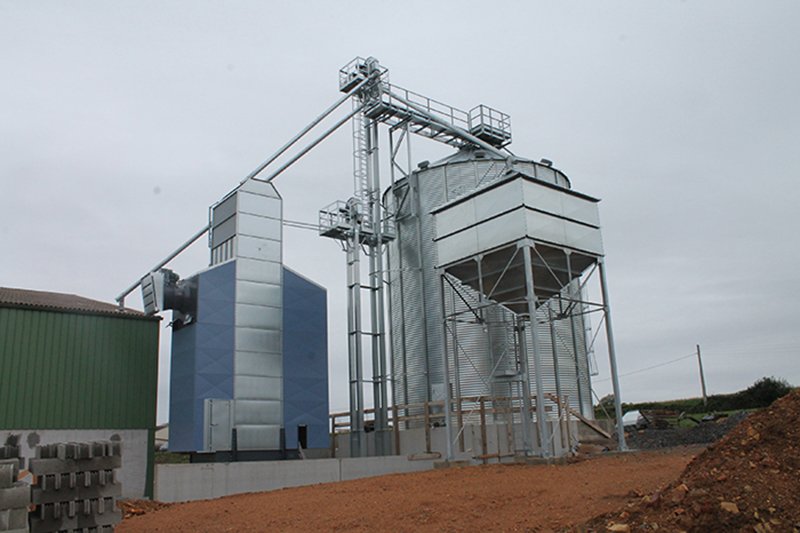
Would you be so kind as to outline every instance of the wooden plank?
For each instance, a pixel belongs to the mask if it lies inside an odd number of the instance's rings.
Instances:
[[[606,431],[601,427],[590,420],[584,417],[578,412],[570,407],[569,412],[587,426],[602,436],[608,439],[612,439],[612,435]]]
[[[586,418],[579,412],[569,407],[568,411],[580,421],[591,429],[596,432],[600,435],[608,439],[612,439],[612,435],[591,420]],[[560,404],[559,399],[553,395],[548,393],[547,396],[552,400]]]

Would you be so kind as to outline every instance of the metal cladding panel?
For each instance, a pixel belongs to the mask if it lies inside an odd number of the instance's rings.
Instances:
[[[282,299],[282,290],[281,285],[254,281],[249,281],[242,277],[240,277],[237,283],[237,305],[251,305],[255,307],[264,309],[267,313],[266,307],[272,307],[280,310]],[[250,264],[255,262],[244,260],[239,260],[237,266],[240,271],[250,268]],[[253,309],[245,312],[250,313],[254,312]]]
[[[215,227],[232,217],[236,212],[237,198],[235,193],[233,193],[214,206],[212,208],[212,216],[213,222],[212,226]]]
[[[246,213],[240,213],[237,218],[238,222],[238,228],[237,233],[241,236],[255,236],[261,238],[272,239],[276,241],[280,241],[282,228],[281,220],[277,218],[257,215]]]
[[[0,308],[0,429],[150,429],[155,428],[159,322],[155,320],[84,314],[74,312],[11,308]]]
[[[265,284],[269,286],[260,288],[265,291],[277,287],[280,291],[282,271],[280,262],[269,262],[255,259],[237,258],[237,302],[242,303],[251,303],[258,304],[261,300],[257,299],[262,296],[253,294],[252,300],[248,300],[252,292],[256,292],[258,288],[256,284]],[[281,307],[282,303],[281,299],[276,297],[274,291],[271,295],[270,305]]]
[[[283,347],[283,284],[281,232],[282,204],[279,194],[271,184],[256,180],[247,180],[237,190],[236,306],[234,372],[234,410],[233,417],[240,449],[280,449],[280,429],[283,423],[283,361],[280,355]]]
[[[234,422],[237,428],[241,425],[255,425],[274,426],[273,420],[277,417],[281,416],[282,408],[282,403],[280,399],[236,399],[234,403],[235,410],[234,415]],[[278,449],[265,447],[263,443],[260,443],[261,449]]]
[[[281,350],[281,332],[279,328],[280,320],[272,322],[266,320],[272,313],[265,313],[265,326],[257,327],[253,327],[237,324],[235,335],[235,339],[237,351],[256,352],[279,354]]]
[[[234,385],[237,399],[275,400],[282,401],[282,380],[278,377],[264,376],[236,375],[234,379]]]
[[[241,422],[237,422],[237,437],[238,449],[243,450],[249,449],[253,450],[274,449],[279,449],[279,446],[265,448],[265,443],[280,443],[280,427],[274,424],[264,423],[249,424]]]
[[[525,211],[527,226],[527,234],[532,238],[596,255],[603,255],[603,250],[601,236],[599,229],[554,217],[550,215],[528,209]]]
[[[281,319],[281,313],[279,308],[270,307],[266,307],[262,305],[236,303],[236,311],[237,323],[244,328],[263,328],[268,327],[272,324]]]
[[[525,204],[538,210],[594,227],[600,227],[598,203],[547,187],[525,180],[522,192]]]
[[[474,225],[477,221],[475,210],[475,202],[474,198],[470,198],[436,215],[437,238],[447,236]]]
[[[211,247],[214,248],[225,242],[236,234],[236,218],[229,218],[217,224],[212,228],[211,237]]]
[[[238,370],[242,375],[256,376],[273,376],[279,373],[282,367],[282,354],[266,354],[263,352],[256,352],[238,351],[236,361]]]
[[[238,241],[237,256],[243,258],[249,258],[261,261],[268,261],[280,263],[281,257],[281,242],[277,241],[238,234]]]
[[[495,186],[471,193],[471,197],[437,210],[434,216],[437,245],[437,265],[444,265],[491,250],[497,246],[528,237],[541,241],[597,255],[603,254],[597,202],[543,185],[519,175]]]
[[[283,341],[284,401],[283,406],[284,412],[285,444],[288,449],[297,449],[299,426],[306,426],[307,448],[326,448],[330,445],[329,434],[327,311],[327,295],[325,289],[288,269],[284,269],[284,336]]]

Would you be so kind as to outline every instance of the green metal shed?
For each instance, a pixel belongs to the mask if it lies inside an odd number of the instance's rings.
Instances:
[[[158,372],[159,318],[145,315],[138,311],[74,295],[0,287],[0,437],[20,439],[24,456],[32,456],[36,445],[56,442],[110,439],[123,441],[123,467],[120,472],[124,497],[152,496],[154,439]]]

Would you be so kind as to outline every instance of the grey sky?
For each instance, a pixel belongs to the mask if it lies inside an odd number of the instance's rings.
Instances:
[[[67,292],[109,300],[206,222],[208,207],[337,97],[337,69],[356,55],[376,55],[389,70],[392,82],[465,109],[482,102],[512,114],[515,154],[552,160],[570,176],[576,189],[600,198],[621,375],[679,357],[703,345],[709,392],[736,391],[764,375],[776,375],[800,385],[800,329],[797,325],[798,275],[797,206],[800,194],[800,40],[797,35],[798,2],[499,2],[310,2],[36,2],[0,0],[0,250],[0,285]],[[344,256],[335,244],[304,230],[285,230],[285,263],[329,288],[332,409],[346,408],[346,342],[344,330]],[[289,219],[314,221],[319,207],[352,194],[350,139],[346,128],[276,181]],[[661,399],[699,394],[695,362],[688,359],[622,379],[624,400]],[[174,269],[186,276],[206,266],[208,256],[202,243],[175,262]],[[414,143],[416,160],[445,156],[449,152],[422,139]],[[610,391],[604,352],[598,350],[597,394]]]

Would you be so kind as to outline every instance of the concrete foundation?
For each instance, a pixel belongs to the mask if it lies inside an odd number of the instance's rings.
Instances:
[[[216,498],[233,494],[274,490],[283,488],[363,478],[395,473],[422,471],[432,469],[434,460],[410,460],[404,456],[385,456],[380,457],[337,459],[317,459],[285,461],[191,464],[167,464],[155,465],[155,499],[164,502],[177,502]]]
[[[462,436],[457,438],[454,430],[455,443],[453,447],[456,460],[468,459],[481,461],[485,458],[494,462],[505,460],[511,461],[514,456],[522,454],[517,450],[523,450],[522,433],[522,425],[516,422],[510,430],[504,422],[486,424],[486,444],[484,448],[480,424],[465,424]],[[430,432],[430,449],[427,450],[425,428],[414,428],[399,431],[399,450],[395,450],[404,456],[424,454],[431,452],[438,454],[444,459],[446,454],[445,427],[431,427]],[[579,421],[573,420],[569,422],[547,421],[551,440],[547,445],[550,457],[561,457],[569,454],[570,448],[576,446],[581,430]],[[336,457],[349,457],[349,432],[336,435]],[[375,433],[367,433],[367,451],[369,455],[374,454]],[[395,442],[395,435],[391,434],[390,441]],[[535,426],[531,431],[536,435]],[[463,452],[460,446],[463,439]]]

